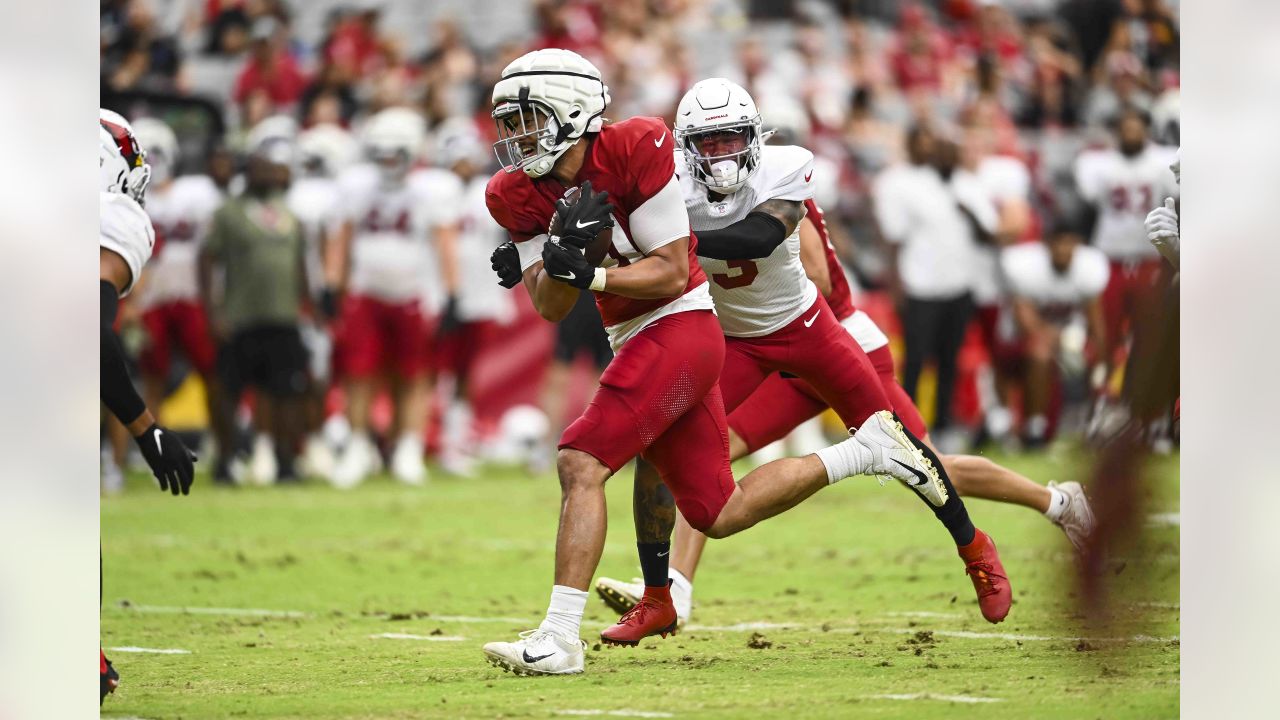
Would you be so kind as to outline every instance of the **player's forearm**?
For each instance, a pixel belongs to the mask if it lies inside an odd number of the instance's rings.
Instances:
[[[551,322],[559,322],[569,313],[576,302],[580,292],[577,288],[554,280],[547,276],[540,261],[525,270],[524,279],[526,288],[536,309],[543,318]]]
[[[112,327],[115,319],[118,305],[118,297],[116,289],[110,280],[100,280],[101,323],[100,328],[100,396],[109,411],[127,426],[132,426],[149,414],[144,403],[133,386],[128,370],[124,352]]]
[[[353,229],[350,223],[343,223],[334,233],[330,241],[325,244],[324,267],[325,282],[328,287],[340,288],[345,285],[347,270],[349,250],[353,233]]]
[[[679,296],[687,286],[689,271],[686,252],[677,257],[656,254],[651,255],[629,265],[610,268],[606,271],[605,291],[613,294],[635,299],[659,299]]]
[[[815,285],[821,294],[825,296],[831,292],[832,282],[821,238],[812,221],[807,218],[800,222],[800,258],[806,274]]]
[[[445,290],[448,295],[455,295],[459,287],[458,230],[457,225],[437,227],[434,234],[441,266],[441,275]]]
[[[752,211],[747,217],[722,229],[697,232],[697,252],[699,256],[722,260],[746,260],[766,258],[790,236],[787,227],[782,220],[767,212]]]

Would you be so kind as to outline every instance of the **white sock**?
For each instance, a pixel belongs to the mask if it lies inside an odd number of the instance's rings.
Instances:
[[[1053,487],[1047,488],[1051,494],[1051,498],[1048,510],[1043,513],[1049,520],[1056,523],[1060,518],[1068,503],[1068,498],[1065,493]]]
[[[1030,437],[1038,439],[1042,438],[1046,435],[1048,426],[1047,418],[1043,415],[1038,414],[1030,417],[1026,422],[1026,434]]]
[[[555,585],[552,590],[548,611],[538,629],[552,632],[565,639],[578,640],[580,636],[580,627],[588,597],[588,592],[565,586]]]
[[[825,466],[829,484],[833,484],[847,477],[866,473],[870,466],[871,460],[871,454],[854,436],[834,445],[818,450],[815,454]]]
[[[669,576],[672,580],[671,591],[671,596],[679,617],[688,618],[691,611],[693,586],[691,581],[676,569],[669,569]]]

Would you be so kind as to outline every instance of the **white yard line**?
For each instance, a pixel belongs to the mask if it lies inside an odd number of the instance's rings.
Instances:
[[[588,709],[566,709],[553,711],[558,715],[581,716],[604,716],[646,718],[670,718],[675,717],[672,713],[656,711],[648,711],[625,709],[614,710]]]
[[[278,617],[297,618],[308,617],[309,613],[290,610],[278,610],[254,608],[191,607],[140,605],[131,604],[119,606],[124,610],[144,613],[167,614],[189,614],[212,615],[270,617]]]
[[[1180,513],[1174,512],[1166,513],[1154,513],[1147,516],[1147,524],[1153,526],[1180,526]]]
[[[721,626],[690,624],[684,627],[685,631],[733,632],[743,632],[761,630],[782,629],[811,630],[820,630],[820,628],[808,628],[790,623],[781,623],[761,621],[753,621]]]
[[[122,647],[111,647],[107,649],[115,653],[134,653],[174,655],[191,654],[190,650],[171,648],[166,649],[154,648],[148,648],[132,646],[124,646]]]
[[[1083,641],[1104,643],[1117,642],[1165,643],[1179,640],[1179,636],[1159,637],[1141,634],[1123,637],[1048,636],[990,632],[958,631],[938,630],[929,630],[934,636],[970,639],[998,639],[1014,641]],[[919,632],[922,628],[885,628],[884,632],[890,632],[910,634]]]
[[[1001,698],[994,698],[960,695],[951,695],[928,693],[913,693],[909,694],[884,694],[863,696],[868,699],[887,700],[902,700],[906,701],[919,700],[928,700],[971,704],[1003,702]]]
[[[439,642],[454,642],[467,640],[464,636],[450,635],[420,635],[404,633],[381,633],[367,636],[371,639],[387,639],[410,640],[417,640]]]

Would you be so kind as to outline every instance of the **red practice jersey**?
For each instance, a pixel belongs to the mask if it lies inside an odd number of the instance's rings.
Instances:
[[[675,167],[671,135],[661,118],[637,117],[604,126],[599,133],[587,136],[588,148],[583,165],[573,182],[576,187],[589,180],[595,191],[607,191],[614,208],[615,227],[612,231],[612,242],[602,267],[625,266],[644,257],[646,244],[660,246],[672,238],[636,238],[632,232],[632,214],[661,193],[675,178]],[[544,241],[557,201],[567,188],[548,175],[535,180],[522,172],[507,172],[499,170],[490,180],[486,189],[486,204],[491,215],[510,235],[516,244]],[[594,293],[605,327],[612,328],[649,315],[696,292],[706,295],[706,277],[697,261],[696,245],[685,216],[683,230],[689,237],[689,278],[681,297],[643,300],[624,297],[604,291]],[[522,267],[527,268],[537,261],[522,250]],[[689,303],[689,309],[712,307],[708,294],[706,302]],[[615,346],[626,340],[615,338]]]

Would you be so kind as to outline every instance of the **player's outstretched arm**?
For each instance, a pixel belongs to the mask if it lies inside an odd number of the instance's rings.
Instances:
[[[605,272],[604,292],[636,299],[655,299],[677,297],[683,293],[688,283],[689,275],[689,265],[688,256],[689,238],[685,236],[652,250],[643,258],[628,265],[609,268]]]
[[[723,260],[745,260],[766,258],[792,234],[805,215],[804,202],[775,199],[771,199],[757,206],[745,218],[722,229],[698,232],[698,252],[700,256]]]

